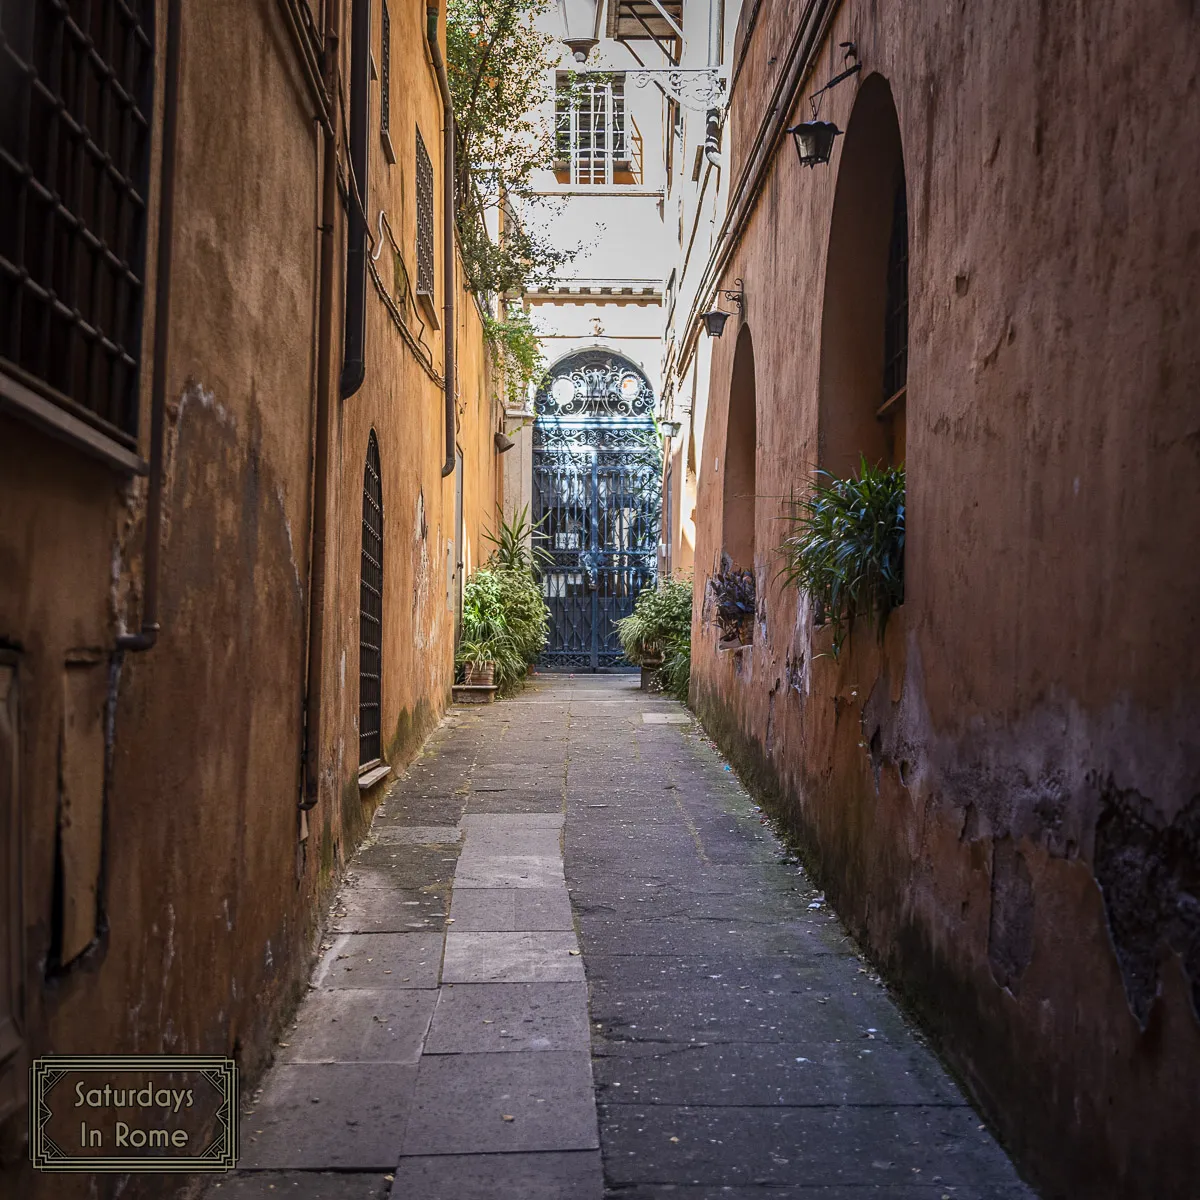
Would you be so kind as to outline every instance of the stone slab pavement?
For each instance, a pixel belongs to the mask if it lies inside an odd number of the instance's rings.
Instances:
[[[751,1200],[1015,1200],[1032,1196],[970,1106],[898,1010],[687,709],[663,697],[641,693],[635,676],[538,676],[519,698],[486,707],[453,709],[412,766],[392,787],[336,899],[309,993],[260,1088],[244,1106],[240,1168],[211,1185],[209,1200],[598,1200],[602,1197]]]

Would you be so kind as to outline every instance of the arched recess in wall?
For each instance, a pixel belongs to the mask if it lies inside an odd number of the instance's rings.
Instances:
[[[383,559],[383,502],[379,452],[376,435],[373,429],[369,437],[363,481],[360,600],[360,636],[359,659],[360,692],[359,715],[360,767],[376,762],[382,758],[381,725]]]
[[[905,462],[908,325],[908,227],[904,161],[898,121],[890,86],[884,77],[874,73],[862,83],[847,127],[838,170],[826,268],[821,343],[818,465],[842,478],[857,470],[862,455],[871,463],[898,464]]]
[[[734,568],[754,570],[755,553],[756,448],[757,434],[754,350],[749,327],[743,324],[738,335],[731,379],[725,450],[722,461],[723,494],[722,517],[722,552]]]

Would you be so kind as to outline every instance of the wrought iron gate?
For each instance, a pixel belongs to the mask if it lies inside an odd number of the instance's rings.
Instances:
[[[629,614],[641,588],[655,585],[661,514],[661,455],[653,418],[654,394],[643,374],[628,359],[592,349],[575,354],[557,364],[536,397],[533,476],[534,515],[552,559],[543,572],[544,593],[551,613],[550,640],[540,664],[550,670],[598,670],[627,668],[613,622]]]

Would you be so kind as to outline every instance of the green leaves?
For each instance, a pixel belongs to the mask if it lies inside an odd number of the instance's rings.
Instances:
[[[495,681],[502,691],[509,690],[523,677],[527,665],[536,660],[548,638],[549,614],[540,589],[528,569],[510,568],[498,565],[479,568],[464,586],[461,639],[455,662],[460,666],[490,662],[495,663]]]
[[[483,319],[484,336],[496,365],[504,378],[507,405],[514,408],[522,408],[528,383],[545,371],[545,361],[541,347],[541,341],[530,316],[517,305],[510,305],[505,319],[500,320],[485,312]]]
[[[457,222],[460,248],[471,287],[478,295],[518,295],[530,282],[549,282],[558,270],[578,252],[559,246],[521,219],[512,200],[519,197],[526,212],[537,199],[532,195],[535,172],[553,165],[554,37],[538,28],[537,20],[549,7],[547,0],[449,0],[447,11],[447,66],[455,117]],[[503,233],[494,240],[488,233],[489,226],[500,225]]]
[[[781,575],[811,595],[818,624],[830,621],[833,631],[832,655],[837,658],[857,616],[865,617],[882,638],[889,612],[904,602],[905,469],[870,466],[863,458],[857,476],[842,480],[818,469],[808,498],[794,503],[790,519],[791,531],[779,549],[784,559]]]
[[[504,569],[528,572],[535,578],[539,577],[542,568],[553,562],[553,555],[540,544],[547,539],[541,528],[548,513],[536,522],[530,522],[527,504],[507,521],[500,515],[498,532],[485,528],[484,537],[495,546],[490,559]]]
[[[639,594],[632,615],[615,623],[625,655],[638,666],[662,658],[661,676],[664,689],[675,698],[686,702],[690,675],[690,653],[693,587],[689,578],[663,580],[656,589],[645,589]]]

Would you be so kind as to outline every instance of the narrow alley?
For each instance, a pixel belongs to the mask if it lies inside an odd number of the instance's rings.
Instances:
[[[308,1200],[473,1200],[681,1196],[1005,1200],[1029,1195],[1000,1148],[910,1026],[689,712],[675,701],[638,691],[636,676],[543,677],[503,706],[453,709],[408,771],[390,790],[338,896],[311,989],[243,1121],[240,1170],[213,1185],[209,1197],[230,1200],[286,1195]]]

